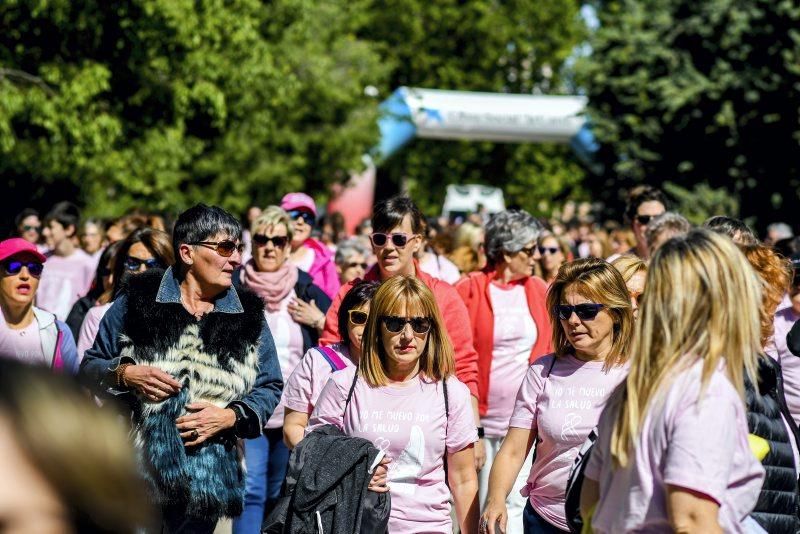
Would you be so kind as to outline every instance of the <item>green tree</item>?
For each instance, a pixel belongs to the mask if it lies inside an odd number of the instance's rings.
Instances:
[[[715,0],[700,2],[688,0],[618,0],[596,2],[600,25],[592,39],[592,54],[579,67],[579,79],[587,90],[594,129],[603,146],[598,156],[605,169],[603,178],[594,182],[596,192],[614,203],[618,189],[637,182],[660,184],[666,180],[690,191],[698,184],[707,184],[710,189],[726,188],[734,203],[741,201],[742,216],[757,216],[760,224],[779,219],[792,220],[798,200],[800,153],[800,88],[800,3],[796,0]]]
[[[80,196],[90,214],[114,215],[130,207],[174,211],[197,201],[218,203],[233,210],[276,201],[285,191],[301,188],[319,193],[340,174],[360,166],[360,156],[377,140],[376,103],[364,95],[364,86],[383,83],[388,70],[375,45],[356,36],[366,21],[360,1],[315,0],[127,0],[116,2],[89,0],[8,0],[0,8],[0,125],[0,174],[13,193],[0,199],[9,214],[31,199],[50,202],[69,191]]]
[[[400,86],[497,92],[562,94],[570,91],[565,80],[565,64],[585,35],[584,24],[579,14],[580,2],[573,0],[510,0],[501,2],[497,0],[390,0],[369,3],[370,22],[359,34],[376,44],[391,69],[387,82],[381,86],[383,96]],[[388,161],[381,170],[382,177],[389,180],[388,191],[404,185],[424,210],[432,215],[440,211],[446,185],[454,183],[481,183],[504,187],[508,204],[517,204],[537,213],[548,212],[552,201],[580,187],[585,174],[566,146],[437,141],[418,139]]]

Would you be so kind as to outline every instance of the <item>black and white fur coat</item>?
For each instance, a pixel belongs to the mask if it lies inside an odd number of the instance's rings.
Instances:
[[[243,505],[244,479],[233,434],[218,435],[197,447],[185,448],[174,420],[187,413],[185,406],[191,402],[205,401],[221,407],[241,398],[253,388],[258,372],[258,344],[265,320],[262,300],[248,291],[237,291],[245,313],[211,313],[198,320],[186,311],[180,303],[158,303],[156,299],[163,271],[154,271],[131,277],[128,287],[128,307],[124,325],[119,338],[121,356],[131,357],[139,364],[155,366],[175,377],[183,386],[179,393],[160,402],[153,402],[139,395],[133,411],[134,439],[143,467],[144,474],[157,505],[184,507],[188,516],[210,519],[240,515]]]

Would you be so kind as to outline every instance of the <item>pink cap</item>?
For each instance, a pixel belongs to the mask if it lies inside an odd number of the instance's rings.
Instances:
[[[281,201],[281,208],[286,211],[304,209],[311,211],[316,218],[317,212],[314,200],[308,194],[297,192],[289,193],[284,196]]]
[[[0,242],[0,261],[6,260],[7,258],[24,253],[27,253],[33,256],[39,261],[43,263],[46,261],[46,257],[38,251],[35,245],[21,238],[12,238]]]

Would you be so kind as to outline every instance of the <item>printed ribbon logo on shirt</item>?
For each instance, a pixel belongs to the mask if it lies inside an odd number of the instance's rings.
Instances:
[[[410,438],[408,444],[395,461],[389,464],[389,471],[388,476],[392,492],[412,496],[415,494],[417,487],[417,481],[421,472],[425,457],[425,437],[423,432],[419,426],[414,425],[411,429]]]
[[[581,422],[583,418],[579,415],[574,413],[570,413],[566,415],[561,432],[561,440],[566,441],[580,439],[580,436],[577,431],[577,427]]]

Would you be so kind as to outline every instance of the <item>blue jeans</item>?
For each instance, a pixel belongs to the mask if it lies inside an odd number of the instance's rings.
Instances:
[[[533,509],[529,500],[523,512],[523,526],[525,534],[562,534],[570,531],[563,531],[545,520]]]
[[[234,534],[259,534],[265,514],[269,512],[280,495],[282,485],[285,479],[288,463],[289,451],[283,442],[283,428],[266,430],[263,436],[245,440],[246,486],[244,509],[242,514],[234,520],[233,527]]]

